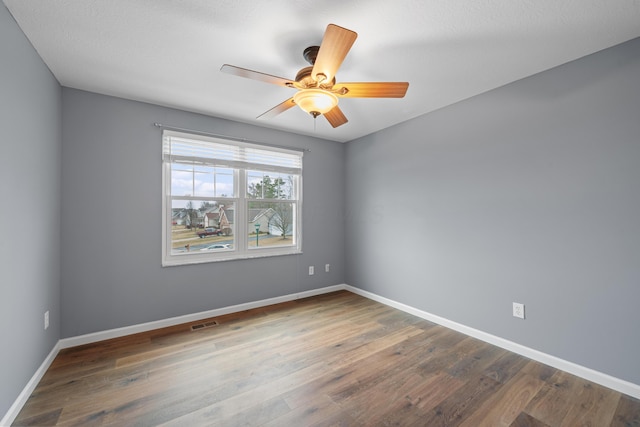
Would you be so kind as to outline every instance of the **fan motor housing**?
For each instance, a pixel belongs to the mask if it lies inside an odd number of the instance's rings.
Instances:
[[[303,56],[305,60],[313,66],[315,63],[320,47],[321,46],[308,46],[303,52]]]
[[[301,69],[297,74],[295,80],[301,87],[306,88],[314,88],[316,87],[324,89],[330,89],[334,86],[336,82],[335,77],[329,82],[324,82],[319,84],[312,76],[313,66],[309,66]]]

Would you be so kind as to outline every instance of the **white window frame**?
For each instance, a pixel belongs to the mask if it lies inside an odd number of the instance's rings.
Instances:
[[[298,254],[302,253],[302,158],[303,152],[299,151],[220,138],[163,129],[162,168],[162,266],[171,266],[233,260]],[[209,157],[187,156],[175,156],[171,151],[171,137],[195,141],[200,144],[210,142],[235,147],[242,153],[252,151],[269,152],[277,158],[280,152],[283,158],[299,157],[299,166],[253,163],[251,158],[245,157],[229,161],[226,167],[233,163],[234,175],[234,197],[208,197],[177,195],[172,195],[171,166],[176,158],[193,160],[205,163],[219,163],[217,159]],[[175,254],[172,250],[172,208],[174,200],[210,201],[235,203],[233,235],[235,244],[232,250],[186,252]],[[284,203],[290,202],[293,206],[293,226],[292,234],[293,244],[281,246],[250,247],[248,240],[253,230],[249,230],[248,219],[248,203],[257,201]],[[256,199],[248,197],[247,171],[259,171],[289,174],[293,176],[293,195],[291,199]]]

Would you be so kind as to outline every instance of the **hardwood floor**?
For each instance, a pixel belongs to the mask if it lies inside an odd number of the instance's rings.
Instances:
[[[60,352],[19,414],[14,425],[147,426],[368,426],[387,425],[396,426],[640,426],[640,401],[598,385],[346,291],[343,291],[214,318],[220,324],[191,332],[191,323],[68,349]]]

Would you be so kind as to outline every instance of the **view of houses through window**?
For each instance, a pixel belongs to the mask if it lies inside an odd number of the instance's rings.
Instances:
[[[172,209],[172,220],[171,235],[173,254],[199,250],[204,251],[234,249],[236,235],[234,231],[235,211],[235,204],[227,201],[215,201],[202,201],[199,205],[195,202],[178,203]],[[293,245],[293,204],[287,203],[249,202],[247,228],[248,232],[248,247]]]
[[[296,253],[300,251],[300,232],[301,153],[254,146],[248,144],[165,131],[163,181],[166,193],[165,205],[164,264],[168,265],[258,256]]]

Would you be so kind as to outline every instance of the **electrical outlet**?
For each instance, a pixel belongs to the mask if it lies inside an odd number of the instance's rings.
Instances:
[[[513,302],[513,316],[519,318],[524,319],[525,317],[525,308],[524,304]]]
[[[45,330],[48,329],[49,325],[49,311],[46,311],[44,314],[44,328]]]
[[[325,272],[328,272],[326,273],[330,272],[330,264],[325,264]]]
[[[309,275],[314,275],[314,266],[309,266]]]

